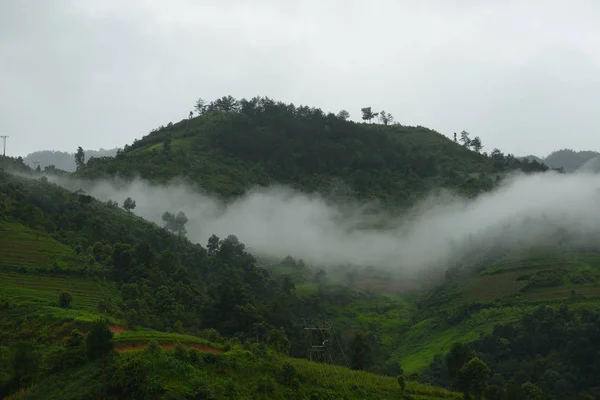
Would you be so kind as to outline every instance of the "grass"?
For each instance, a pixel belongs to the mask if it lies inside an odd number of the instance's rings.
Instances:
[[[30,270],[34,269],[39,270],[50,269],[56,263],[62,268],[72,265],[77,263],[78,259],[76,253],[70,247],[55,240],[45,233],[30,229],[20,224],[12,222],[0,220],[0,270],[24,268]]]
[[[403,368],[407,373],[423,371],[436,355],[446,353],[454,342],[468,342],[478,338],[480,334],[488,332],[497,324],[516,322],[524,315],[532,312],[541,304],[556,306],[568,301],[570,306],[584,302],[588,308],[594,305],[600,309],[600,255],[596,253],[553,253],[532,252],[525,254],[513,254],[493,264],[487,269],[477,275],[446,283],[435,301],[427,306],[435,309],[437,313],[409,326],[400,344],[392,357],[400,361]],[[545,282],[542,278],[547,271],[559,272],[559,280],[552,282]],[[571,297],[572,289],[578,296],[577,303],[573,303]],[[468,309],[474,303],[482,304],[480,308]],[[528,289],[527,284],[535,284]]]
[[[162,332],[150,330],[138,330],[134,331],[129,331],[113,335],[115,343],[137,342],[142,341],[148,342],[154,340],[161,344],[165,343],[200,344],[221,349],[223,346],[219,344],[215,344],[201,338],[194,336],[168,332]]]
[[[58,306],[59,294],[64,291],[69,292],[73,298],[70,308],[77,311],[82,310],[92,311],[96,309],[99,302],[104,299],[104,283],[101,279],[70,277],[58,277],[35,275],[24,273],[0,271],[0,289],[5,297],[20,305],[36,304],[50,306]],[[112,282],[106,282],[106,297],[113,298],[117,296],[117,291]]]
[[[362,394],[366,398],[372,398],[376,395],[378,399],[395,399],[400,398],[399,385],[396,378],[373,374],[361,371],[354,371],[344,367],[311,362],[304,359],[287,359],[293,365],[304,382],[325,388],[330,396],[340,396],[351,397]],[[459,394],[413,381],[407,381],[406,394],[410,394],[414,399],[458,399],[462,398]]]

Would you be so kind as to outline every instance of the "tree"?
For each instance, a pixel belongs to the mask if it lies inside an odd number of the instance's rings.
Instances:
[[[176,232],[181,236],[185,235],[186,233],[185,225],[188,221],[188,219],[184,212],[180,211],[175,217],[174,222],[175,222]]]
[[[478,153],[482,150],[483,146],[479,137],[480,136],[476,136],[475,138],[471,140],[470,145],[473,149],[474,150]]]
[[[346,119],[347,121],[350,117],[350,115],[348,111],[346,110],[342,110],[338,112],[337,117],[345,121]]]
[[[80,145],[77,149],[77,151],[74,156],[77,170],[81,169],[85,164],[85,154],[83,149]]]
[[[364,107],[366,108],[361,108],[362,115],[362,119],[366,121],[370,121],[377,115],[372,112],[372,108],[370,107]]]
[[[190,111],[189,114],[188,118],[191,119],[193,118],[193,111]]]
[[[206,102],[204,99],[200,98],[198,98],[194,107],[198,115],[200,116],[204,114],[206,110]]]
[[[354,337],[350,343],[351,355],[351,369],[358,370],[366,370],[370,364],[371,360],[371,352],[372,348],[366,337],[362,332],[358,332]]]
[[[219,237],[214,234],[208,239],[207,249],[208,255],[212,257],[216,256],[219,250],[220,246],[220,241]]]
[[[547,397],[543,390],[535,384],[531,382],[526,382],[522,384],[521,388],[524,393],[527,400],[545,400]]]
[[[85,338],[88,357],[91,361],[109,353],[113,350],[114,345],[113,340],[113,334],[106,321],[96,321]]]
[[[68,308],[72,301],[72,295],[68,292],[61,292],[59,296],[59,306],[62,308]]]
[[[404,374],[401,374],[397,376],[397,381],[399,385],[403,394],[405,392],[406,384],[406,378]]]
[[[466,131],[464,129],[461,133],[460,141],[462,142],[464,147],[470,147],[471,143],[471,139],[469,137],[470,134]]]
[[[127,197],[124,202],[123,204],[123,208],[128,212],[129,212],[136,207],[136,202],[129,197]]]
[[[188,219],[184,212],[180,212],[176,215],[167,211],[162,214],[162,219],[165,223],[165,229],[178,233],[180,236],[185,235],[186,232],[185,225],[188,221]]]
[[[379,114],[379,116],[380,122],[386,126],[391,123],[393,123],[393,117],[391,113],[386,113],[383,109]]]
[[[453,139],[455,143],[459,142],[457,140],[457,134],[455,131],[453,134]]]
[[[465,399],[469,399],[471,394],[473,394],[477,400],[482,399],[486,385],[486,380],[491,372],[488,366],[478,358],[474,357],[461,367],[458,373],[458,386],[464,394]]]

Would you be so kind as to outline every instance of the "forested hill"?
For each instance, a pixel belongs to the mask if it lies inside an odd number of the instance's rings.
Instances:
[[[538,171],[548,169],[544,165],[519,160],[496,149],[488,155],[481,152],[481,140],[463,132],[460,144],[432,130],[422,127],[410,127],[397,124],[390,125],[390,115],[383,112],[382,123],[359,123],[348,121],[348,112],[327,113],[320,109],[277,102],[268,98],[236,99],[228,96],[206,104],[201,99],[196,106],[196,115],[176,123],[161,127],[119,152],[115,158],[94,158],[80,168],[76,175],[87,178],[114,176],[133,177],[137,175],[155,182],[165,182],[177,176],[186,176],[211,192],[227,197],[240,195],[252,186],[280,183],[292,186],[306,192],[326,192],[335,187],[351,188],[358,197],[400,201],[408,201],[433,187],[454,187],[466,193],[472,193],[492,187],[498,173],[512,169]],[[366,107],[363,111],[363,119],[370,120],[376,115]]]
[[[29,154],[23,158],[24,163],[35,169],[37,163],[39,163],[40,168],[43,169],[49,166],[53,166],[61,170],[72,172],[76,170],[76,164],[74,160],[74,153],[70,153],[62,151],[41,150],[43,151],[36,151]],[[117,152],[117,148],[107,150],[103,149],[97,150],[86,150],[85,153],[87,158],[98,157],[113,157]]]
[[[562,168],[566,173],[574,172],[580,168],[584,169],[588,168],[594,171],[600,170],[598,167],[599,163],[591,161],[600,157],[600,153],[593,151],[576,151],[569,149],[562,149],[550,153],[546,158],[541,158],[531,155],[524,157],[531,161],[535,160],[545,164],[552,168]]]

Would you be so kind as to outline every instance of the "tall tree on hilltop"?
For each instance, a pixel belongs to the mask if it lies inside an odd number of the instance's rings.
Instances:
[[[348,111],[346,110],[340,110],[337,115],[337,117],[343,120],[348,120],[350,117],[350,115]]]
[[[85,154],[83,149],[80,145],[77,149],[77,152],[76,152],[74,157],[76,165],[77,170],[81,169],[85,164]]]
[[[393,123],[394,119],[391,113],[386,113],[383,109],[379,114],[379,118],[382,124],[383,124],[386,126],[391,123]]]
[[[474,151],[475,150],[478,153],[482,150],[483,146],[481,140],[479,136],[476,136],[475,138],[471,140],[470,145]]]
[[[213,101],[206,108],[207,112],[217,111],[232,112],[238,112],[240,109],[240,102],[236,99],[230,95],[229,95]]]
[[[463,146],[467,148],[469,148],[471,145],[471,140],[469,137],[470,134],[466,131],[464,129],[461,133],[460,141],[461,141]]]
[[[200,116],[204,114],[206,110],[206,102],[204,99],[200,98],[198,98],[194,107],[198,115]]]
[[[374,114],[371,107],[363,107],[365,108],[361,108],[362,115],[362,119],[366,121],[371,121],[374,117],[375,119],[376,114]]]

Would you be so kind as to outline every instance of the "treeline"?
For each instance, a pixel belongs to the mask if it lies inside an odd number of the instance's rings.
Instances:
[[[381,124],[358,123],[348,120],[348,112],[328,113],[318,108],[282,103],[263,96],[239,100],[229,96],[207,103],[200,100],[197,105],[197,116],[161,127],[119,152],[116,158],[93,159],[78,173],[83,177],[93,178],[118,175],[133,177],[136,173],[154,182],[163,182],[178,176],[185,176],[200,184],[207,190],[227,197],[239,195],[252,186],[282,183],[310,192],[326,192],[337,182],[350,187],[359,198],[377,198],[392,202],[410,202],[435,187],[446,186],[471,195],[494,187],[499,173],[516,169],[527,172],[546,171],[546,166],[504,154],[499,150],[481,154],[470,146],[460,146],[431,129],[392,124],[387,112]],[[362,111],[367,122],[375,114],[366,106]]]

